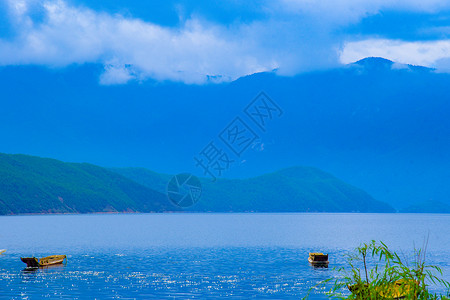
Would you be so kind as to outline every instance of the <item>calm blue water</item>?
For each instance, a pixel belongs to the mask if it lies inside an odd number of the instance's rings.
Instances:
[[[0,298],[10,299],[65,298],[131,299],[136,298],[202,299],[223,297],[269,299],[299,299],[321,280],[337,276],[333,269],[313,269],[307,262],[308,251],[321,251],[329,253],[331,266],[340,266],[344,264],[343,254],[357,246],[372,239],[382,240],[393,248],[409,254],[415,245],[420,246],[428,235],[428,262],[442,266],[445,279],[450,280],[450,215],[394,214],[130,214],[126,215],[73,215],[0,217],[0,247],[8,250],[4,255],[0,255]],[[68,265],[28,272],[23,270],[25,266],[20,260],[20,256],[46,256],[53,254],[68,254]],[[310,299],[327,299],[320,289],[313,289]]]

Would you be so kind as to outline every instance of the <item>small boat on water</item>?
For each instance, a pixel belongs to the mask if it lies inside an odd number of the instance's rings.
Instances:
[[[317,267],[328,267],[329,262],[328,259],[328,254],[318,253],[309,253],[309,257],[308,260],[311,264],[312,266]]]
[[[2,254],[6,252],[6,249],[0,249],[0,254]]]
[[[67,261],[66,255],[54,255],[50,256],[39,259],[35,257],[27,257],[21,258],[22,262],[26,263],[27,264],[27,268],[36,268],[54,265],[61,264],[66,260]]]

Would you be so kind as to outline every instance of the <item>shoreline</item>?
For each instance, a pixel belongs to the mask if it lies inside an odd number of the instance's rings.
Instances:
[[[413,212],[415,213],[407,212],[265,212],[245,211],[241,212],[233,211],[171,211],[157,212],[153,211],[151,212],[99,212],[77,213],[34,213],[12,214],[8,214],[0,215],[0,217],[30,216],[49,216],[72,215],[131,215],[154,214],[297,214],[314,215],[321,214],[340,215],[338,214],[347,215],[371,215],[375,214],[379,215],[383,214],[384,215],[449,215],[450,217],[450,213],[445,213]]]

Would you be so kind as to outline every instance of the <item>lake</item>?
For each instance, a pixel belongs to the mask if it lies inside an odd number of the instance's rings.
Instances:
[[[118,299],[198,299],[228,297],[239,299],[299,299],[320,281],[338,276],[333,267],[345,265],[344,255],[362,243],[380,239],[395,250],[411,255],[414,246],[421,247],[428,236],[427,258],[429,263],[438,265],[442,268],[445,280],[450,280],[450,215],[430,214],[311,214],[297,213],[275,214],[209,214],[179,213],[175,214],[125,214],[8,216],[0,217],[0,249],[7,249],[6,253],[0,256],[0,297],[10,299],[60,298],[75,299],[79,298]],[[24,270],[25,264],[20,261],[21,256],[47,256],[53,254],[65,254],[69,257],[66,265],[30,271]],[[328,252],[330,256],[330,269],[314,269],[307,263],[308,252]],[[310,299],[327,299],[320,287],[312,290]],[[433,287],[437,292],[444,292],[441,288]]]

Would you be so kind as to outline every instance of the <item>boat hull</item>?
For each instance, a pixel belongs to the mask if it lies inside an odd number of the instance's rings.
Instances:
[[[312,266],[317,267],[328,267],[329,262],[328,259],[328,254],[318,253],[309,253],[308,261],[310,262]]]
[[[64,255],[54,255],[50,256],[39,259],[35,257],[27,257],[23,258],[21,257],[22,262],[26,263],[27,264],[27,268],[36,268],[50,266],[55,265],[62,264],[66,258],[66,256]]]
[[[34,257],[28,257],[22,258],[21,256],[21,261],[27,264],[27,268],[36,268],[40,267],[38,259]]]
[[[329,263],[329,261],[314,261],[313,259],[309,258],[308,257],[308,261],[312,264],[311,265],[318,267],[328,267]]]
[[[55,255],[46,257],[40,259],[39,264],[42,266],[46,266],[58,264],[62,264],[66,258],[66,256],[64,255]]]

